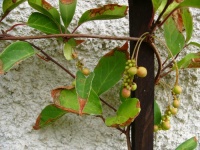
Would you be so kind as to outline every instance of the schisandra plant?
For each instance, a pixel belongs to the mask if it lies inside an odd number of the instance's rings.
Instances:
[[[183,49],[192,45],[200,47],[199,43],[190,41],[192,36],[193,26],[192,16],[188,7],[200,8],[200,4],[199,0],[152,0],[154,10],[158,15],[150,27],[151,31],[143,34],[139,37],[117,37],[98,35],[75,34],[77,29],[82,25],[88,21],[118,19],[122,18],[127,15],[128,6],[115,4],[108,4],[101,7],[88,10],[82,14],[73,31],[69,31],[68,27],[72,21],[76,8],[77,0],[59,0],[59,11],[45,0],[28,0],[29,6],[36,10],[29,17],[27,22],[15,24],[10,28],[0,34],[0,40],[19,40],[11,44],[0,53],[0,74],[4,74],[10,70],[15,65],[23,60],[36,55],[45,60],[50,60],[72,77],[73,84],[69,83],[69,86],[61,86],[51,91],[51,95],[53,99],[52,103],[44,108],[39,115],[33,128],[37,130],[51,124],[67,113],[74,113],[80,115],[93,115],[99,117],[104,121],[106,126],[113,127],[126,135],[127,138],[130,142],[130,130],[129,126],[140,113],[140,103],[139,99],[131,97],[131,91],[137,90],[137,83],[134,81],[135,77],[145,78],[149,71],[145,67],[137,65],[138,55],[142,42],[146,42],[150,44],[154,50],[158,63],[158,72],[155,78],[155,84],[160,85],[160,80],[174,70],[176,73],[176,80],[173,86],[169,88],[173,100],[171,105],[167,106],[163,116],[159,107],[155,100],[154,109],[154,131],[170,129],[170,117],[177,114],[180,103],[179,95],[183,91],[178,82],[179,74],[179,69],[196,68],[200,67],[200,53],[190,53],[181,58],[179,54]],[[122,47],[117,47],[101,57],[94,70],[89,70],[86,65],[79,58],[78,53],[74,50],[77,45],[85,41],[77,39],[80,38],[95,38],[132,41],[137,41],[131,57],[128,51],[128,45],[127,41]],[[68,70],[39,47],[26,40],[43,38],[55,38],[63,43],[63,54],[67,61],[76,60],[75,66],[77,67],[77,71],[75,75]],[[111,88],[122,79],[122,86],[119,94],[121,103],[118,109],[110,105],[99,96]],[[8,33],[19,25],[26,25],[44,33],[46,35],[24,36],[14,36]],[[11,11],[26,0],[4,0],[2,5],[3,13],[0,22],[1,23]],[[167,52],[166,61],[162,62],[155,41],[165,46]],[[102,112],[102,103],[108,106],[116,112],[115,116],[105,118]],[[178,147],[177,150],[184,148],[195,148],[197,144],[196,137],[190,139]],[[153,33],[163,27],[165,42],[156,37]],[[131,146],[127,141],[129,150]],[[41,57],[38,52],[42,53]]]

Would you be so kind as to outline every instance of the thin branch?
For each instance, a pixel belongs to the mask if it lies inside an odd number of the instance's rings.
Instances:
[[[160,75],[161,73],[162,67],[162,63],[160,55],[154,44],[155,43],[151,43],[151,45],[153,49],[157,59],[158,65],[158,69],[155,79],[155,83],[156,85],[159,80]]]
[[[125,135],[126,135],[127,143],[128,150],[129,150],[133,149],[131,147],[130,134],[130,126],[132,125],[129,125],[126,130]]]
[[[172,65],[175,61],[179,54],[179,53],[166,65],[162,70],[163,71],[165,70]]]
[[[101,101],[114,111],[116,112],[117,110],[112,106],[105,101],[101,98],[100,99]]]
[[[22,24],[16,24],[12,26],[7,30],[4,32],[6,33],[12,30],[17,26],[23,25],[27,25],[24,23],[20,23]]]
[[[6,13],[5,15],[4,13],[0,20],[0,24],[3,20],[4,18],[5,20],[5,17],[10,13]]]
[[[40,51],[41,53],[47,57],[47,59],[51,61],[61,68],[66,72],[73,78],[75,78],[75,75],[74,75],[68,70],[63,66],[60,64],[55,60],[51,57],[45,52],[40,48],[35,45],[31,43],[30,43],[33,47]]]
[[[169,70],[169,71],[160,75],[160,78],[162,78],[167,75],[174,70]]]
[[[47,38],[45,39],[52,38],[57,38],[61,37],[66,38],[97,38],[102,39],[119,40],[136,41],[137,41],[140,39],[136,37],[127,37],[123,36],[119,37],[113,36],[97,35],[81,34],[53,34],[51,35],[47,35],[31,36],[23,36],[19,37],[15,36],[8,36],[10,37],[6,36],[4,38],[4,35],[0,35],[0,40],[25,40],[36,39],[40,39]]]

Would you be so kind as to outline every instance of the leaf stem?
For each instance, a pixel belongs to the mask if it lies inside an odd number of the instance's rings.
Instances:
[[[119,37],[113,36],[97,35],[81,34],[56,34],[48,35],[32,36],[17,36],[19,37],[15,36],[4,36],[2,33],[0,36],[0,40],[25,40],[38,39],[42,39],[47,38],[45,39],[52,38],[57,38],[61,37],[66,38],[97,38],[101,39],[118,40],[135,41],[137,41],[141,38],[133,37],[127,37],[123,36]]]

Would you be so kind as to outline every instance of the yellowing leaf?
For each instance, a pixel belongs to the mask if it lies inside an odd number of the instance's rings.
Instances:
[[[83,14],[80,19],[78,23],[78,25],[80,25],[85,22],[95,20],[103,20],[118,19],[126,16],[127,14],[127,12],[128,6],[123,5],[111,4],[107,4],[109,5],[105,5],[102,7],[89,10],[84,13]]]

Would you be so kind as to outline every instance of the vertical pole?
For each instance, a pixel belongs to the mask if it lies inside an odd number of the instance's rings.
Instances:
[[[133,96],[137,97],[140,101],[141,109],[141,111],[139,115],[132,124],[131,127],[131,134],[132,150],[153,150],[153,127],[154,119],[153,121],[154,116],[153,112],[154,112],[153,108],[154,98],[154,53],[152,49],[149,45],[148,43],[142,43],[141,48],[140,46],[138,61],[138,66],[143,66],[147,68],[148,73],[146,77],[144,78],[137,78],[136,81],[138,87],[135,93],[133,93]],[[138,37],[142,35],[144,33],[150,31],[150,28],[152,23],[153,15],[154,17],[152,2],[151,0],[129,0],[129,16],[130,36],[134,37]],[[136,43],[131,41],[130,45],[131,53]]]

